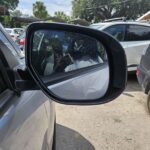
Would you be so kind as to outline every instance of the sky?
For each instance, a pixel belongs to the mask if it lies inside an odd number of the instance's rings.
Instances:
[[[65,14],[70,15],[71,15],[71,1],[73,0],[39,0],[37,1],[41,1],[44,2],[45,6],[46,6],[47,10],[51,16],[53,16],[55,11],[63,11]],[[36,2],[37,0],[19,0],[19,4],[17,8],[17,10],[19,10],[24,14],[33,15],[32,10],[32,4]]]

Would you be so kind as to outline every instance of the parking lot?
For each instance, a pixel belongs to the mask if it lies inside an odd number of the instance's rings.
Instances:
[[[56,139],[57,137],[56,148],[58,150],[95,150],[93,149],[100,150],[150,150],[150,116],[148,113],[146,103],[146,96],[141,90],[140,86],[139,86],[135,76],[130,75],[128,80],[128,84],[126,89],[123,94],[114,101],[110,103],[104,105],[96,106],[69,106],[57,104],[56,103],[57,122]]]

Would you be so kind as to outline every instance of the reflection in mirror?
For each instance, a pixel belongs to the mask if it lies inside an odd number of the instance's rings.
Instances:
[[[103,96],[106,92],[108,87],[109,81],[109,69],[107,55],[106,50],[102,43],[99,41],[86,35],[70,32],[65,31],[47,30],[39,30],[34,33],[32,47],[32,56],[31,60],[33,68],[47,86],[50,91],[58,97],[65,99],[73,99],[80,100],[97,99]],[[92,69],[95,65],[98,68],[85,73],[77,77],[69,78],[68,79],[52,85],[49,84],[54,78],[59,77],[68,73],[89,68]]]

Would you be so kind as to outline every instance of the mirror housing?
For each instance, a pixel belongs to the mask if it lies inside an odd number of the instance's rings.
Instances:
[[[127,76],[127,65],[125,53],[122,47],[117,40],[112,37],[109,35],[103,32],[85,27],[70,25],[66,24],[50,23],[33,23],[27,28],[26,39],[25,51],[26,55],[26,63],[27,69],[37,84],[46,95],[55,101],[64,104],[86,105],[102,104],[111,101],[117,97],[122,93],[126,86]],[[101,97],[94,99],[79,99],[81,100],[73,99],[66,99],[55,93],[50,88],[49,89],[45,79],[43,79],[37,72],[33,64],[32,56],[32,52],[34,33],[39,30],[63,31],[67,32],[74,33],[76,33],[84,35],[95,39],[102,43],[106,50],[108,59],[109,67],[109,84],[106,93]],[[53,76],[49,82],[49,85],[52,86],[61,82],[70,79],[78,77],[82,74],[86,74],[90,72],[92,73],[96,68],[90,67],[84,69],[67,73],[60,76]]]

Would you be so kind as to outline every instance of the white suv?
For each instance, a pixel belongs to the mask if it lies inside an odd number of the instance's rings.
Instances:
[[[145,23],[133,22],[108,22],[106,23],[99,23],[90,25],[91,28],[94,28],[106,32],[114,37],[118,40],[119,40],[125,51],[127,57],[128,71],[135,71],[137,68],[137,66],[140,62],[141,57],[144,52],[145,54],[145,52],[148,47],[150,43],[150,25]]]

